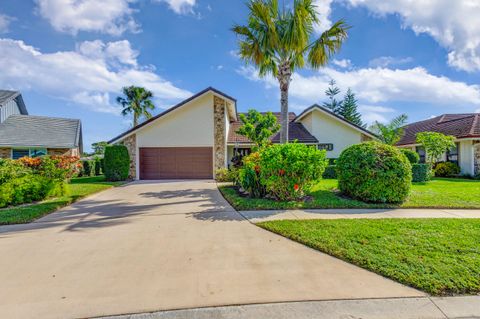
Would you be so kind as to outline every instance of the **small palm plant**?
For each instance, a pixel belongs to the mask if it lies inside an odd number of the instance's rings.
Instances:
[[[122,88],[122,91],[125,97],[117,97],[116,101],[123,107],[122,111],[122,115],[126,116],[131,113],[133,113],[133,125],[134,127],[138,125],[138,120],[142,117],[148,119],[152,117],[150,111],[156,109],[152,101],[153,96],[152,92],[142,87],[130,86]]]
[[[387,124],[383,124],[376,121],[369,129],[376,134],[383,143],[390,145],[395,145],[402,137],[404,133],[404,127],[408,119],[407,114],[402,114],[397,117],[391,120],[391,122]]]
[[[338,52],[342,44],[347,37],[347,32],[349,28],[343,20],[336,21],[332,27],[325,31],[318,37],[312,40],[314,33],[314,27],[319,21],[312,0],[294,0],[293,10],[279,9],[278,0],[250,0],[248,3],[249,13],[247,25],[236,25],[231,29],[239,37],[239,56],[248,63],[254,64],[259,70],[260,76],[273,75],[279,82],[281,94],[281,120],[280,143],[288,143],[288,102],[289,86],[294,72],[307,64],[315,69],[325,66],[333,55]]]

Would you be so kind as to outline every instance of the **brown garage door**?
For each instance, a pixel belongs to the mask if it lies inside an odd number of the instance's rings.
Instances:
[[[140,179],[146,180],[159,179],[209,179],[213,177],[213,151],[211,147],[163,147],[161,148],[140,148]]]

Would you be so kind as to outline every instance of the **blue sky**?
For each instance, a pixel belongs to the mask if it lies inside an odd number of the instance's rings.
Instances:
[[[235,23],[243,23],[247,15],[245,1],[205,0],[41,0],[29,1],[3,0],[0,4],[0,88],[21,90],[30,114],[76,118],[82,119],[86,149],[95,141],[110,139],[130,126],[131,119],[122,117],[114,100],[123,85],[142,85],[154,92],[158,112],[209,86],[213,86],[236,98],[240,112],[250,108],[279,111],[279,93],[274,78],[258,78],[255,70],[236,57],[236,38],[229,29]],[[352,26],[348,39],[341,51],[327,67],[317,71],[306,69],[299,72],[293,77],[290,99],[291,110],[297,113],[308,106],[325,100],[324,90],[332,77],[344,93],[349,86],[357,95],[365,122],[386,121],[401,113],[407,113],[411,122],[444,113],[480,112],[480,1],[460,0],[420,0],[413,2],[406,0],[315,0],[321,24],[316,28],[319,33],[333,21],[343,18]]]

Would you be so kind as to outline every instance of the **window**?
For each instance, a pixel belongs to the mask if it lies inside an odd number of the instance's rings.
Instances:
[[[29,155],[29,150],[27,149],[13,149],[12,152],[12,159],[16,159],[14,160],[24,157],[28,157]]]
[[[18,159],[24,157],[38,157],[42,156],[47,155],[47,150],[42,148],[40,149],[13,149],[12,152],[12,159]]]
[[[457,164],[458,164],[458,156],[459,144],[457,143],[454,144],[456,145],[446,152],[446,160],[447,162],[451,162]]]
[[[426,153],[424,148],[420,146],[417,146],[416,148],[416,152],[419,154],[420,160],[419,162],[421,163],[425,163],[426,161]]]
[[[321,143],[323,144],[318,144],[318,149],[320,150],[333,151],[334,147],[334,145],[330,143]]]

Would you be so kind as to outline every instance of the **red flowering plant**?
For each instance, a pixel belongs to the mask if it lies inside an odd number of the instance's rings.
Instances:
[[[258,165],[261,167],[260,178],[260,183],[265,186],[267,193],[279,200],[298,200],[304,197],[312,185],[320,179],[327,165],[326,155],[326,151],[321,151],[314,147],[296,143],[290,143],[288,144],[279,144],[271,146],[262,150],[259,158],[260,160]]]
[[[239,181],[240,185],[244,190],[248,192],[251,197],[257,198],[261,198],[265,196],[266,192],[265,186],[261,182],[261,175],[262,169],[260,165],[260,152],[255,152],[243,158],[243,166],[239,170]]]

